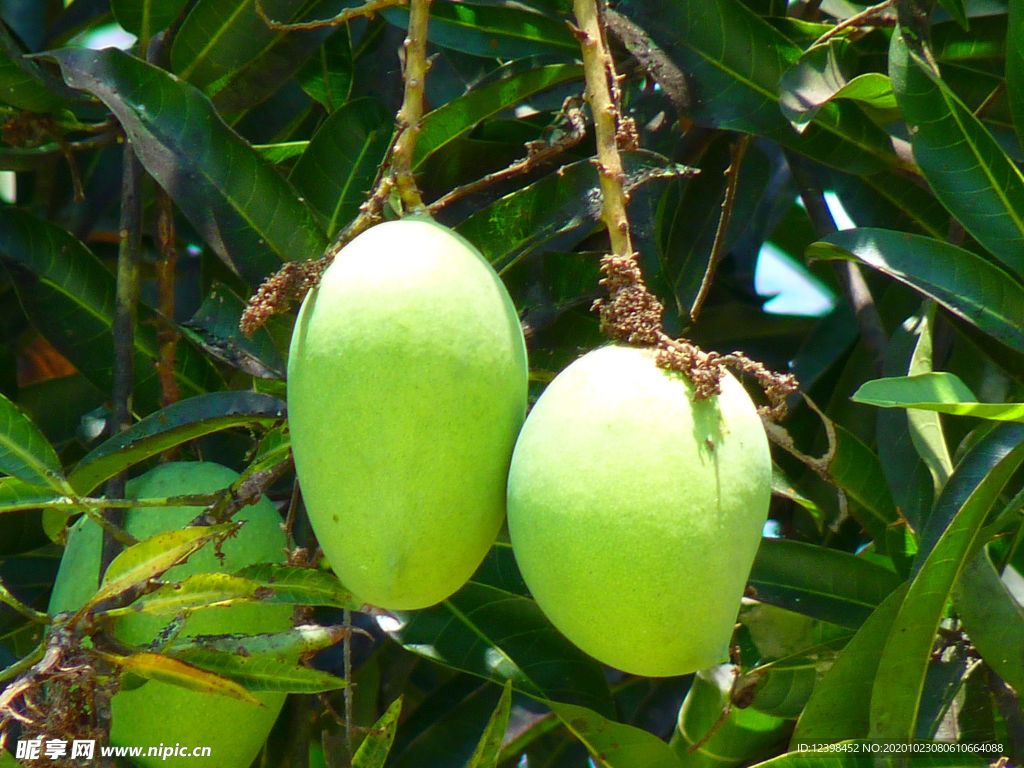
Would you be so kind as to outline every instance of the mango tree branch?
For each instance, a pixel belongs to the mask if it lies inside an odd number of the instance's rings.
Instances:
[[[429,17],[431,0],[411,0],[407,38],[403,42],[404,54],[404,100],[397,117],[398,133],[392,157],[391,169],[394,176],[396,190],[407,212],[422,210],[424,206],[412,172],[413,159],[416,142],[421,129],[424,102],[425,80],[429,67],[426,50]]]
[[[262,0],[255,0],[254,7],[257,14],[268,28],[275,31],[303,31],[337,27],[351,20],[361,16],[369,16],[385,8],[406,4],[407,0],[370,0],[362,5],[352,8],[347,8],[335,16],[328,19],[313,20],[308,22],[286,23],[271,19],[263,7]]]

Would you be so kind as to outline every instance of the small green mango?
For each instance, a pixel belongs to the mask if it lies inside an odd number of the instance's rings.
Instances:
[[[603,663],[644,677],[682,675],[725,661],[745,584],[760,540],[770,498],[771,462],[765,431],[750,397],[731,375],[724,376],[721,394],[695,403],[692,384],[684,376],[658,369],[650,351],[609,345],[589,353],[560,373],[546,389],[527,419],[515,449],[508,485],[508,525],[514,553],[528,588],[545,614],[570,641]]]
[[[256,693],[264,708],[216,695],[199,693],[151,679],[138,688],[117,693],[112,700],[112,746],[155,746],[211,747],[211,757],[204,761],[222,768],[247,768],[261,749],[286,699],[285,693]],[[165,574],[166,580],[181,580],[196,573],[232,573],[257,562],[283,562],[286,539],[281,527],[281,517],[266,497],[233,517],[245,521],[237,536],[224,541],[222,564],[211,544]],[[102,531],[95,523],[85,517],[71,528],[49,607],[51,614],[79,609],[98,589]],[[209,493],[228,487],[239,476],[233,470],[211,462],[165,463],[127,483],[127,498],[156,498]],[[180,635],[281,632],[291,627],[289,605],[242,604],[196,612],[188,619]],[[184,527],[203,510],[199,507],[134,508],[127,513],[124,529],[139,540]],[[168,622],[167,618],[136,614],[118,619],[114,630],[117,638],[134,645],[149,644]],[[197,757],[140,757],[133,761],[144,768],[196,766]]]
[[[515,440],[525,416],[528,376],[525,343],[516,311],[496,272],[470,243],[445,227],[418,218],[378,224],[343,248],[303,304],[293,332],[288,367],[289,422],[296,469],[311,523],[328,560],[341,581],[365,602],[393,610],[425,608],[447,598],[467,581],[489,550],[504,519],[507,473]]]

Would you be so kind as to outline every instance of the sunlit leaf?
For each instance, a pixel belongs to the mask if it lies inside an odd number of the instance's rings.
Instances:
[[[181,613],[187,614],[200,609],[220,607],[259,599],[259,585],[246,579],[221,573],[202,573],[192,575],[180,583],[168,584],[152,592],[142,596],[126,607],[106,612],[110,616],[119,616],[134,613],[143,613],[155,615],[175,615]]]
[[[0,471],[18,478],[27,483],[63,489],[63,474],[60,462],[54,448],[34,423],[9,400],[0,393]]]
[[[259,707],[264,706],[261,701],[237,683],[220,675],[211,673],[177,659],[154,653],[144,652],[125,657],[107,656],[106,658],[115,662],[125,673],[131,673],[143,678],[158,681],[200,693],[227,697]]]
[[[313,569],[262,563],[258,563],[244,568],[236,575],[258,585],[261,589],[271,591],[275,602],[290,603],[314,606],[326,606],[359,611],[364,607],[338,580],[333,574]]]
[[[853,401],[884,408],[909,408],[1002,421],[1024,422],[1024,403],[979,403],[970,388],[956,375],[948,372],[933,372],[914,376],[876,379],[863,384],[853,396]]]
[[[175,653],[175,657],[189,664],[235,682],[250,691],[270,691],[311,694],[343,689],[346,685],[344,680],[331,674],[267,656],[246,656],[212,650],[194,649]]]
[[[398,720],[402,710],[403,700],[401,696],[393,701],[385,712],[370,730],[354,756],[352,760],[352,768],[382,768],[387,758],[396,735]]]

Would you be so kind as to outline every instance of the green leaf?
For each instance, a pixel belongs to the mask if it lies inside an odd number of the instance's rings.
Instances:
[[[281,401],[268,395],[241,391],[226,391],[202,395],[175,403],[153,414],[103,443],[83,458],[72,472],[69,479],[73,488],[80,494],[87,494],[107,479],[148,458],[177,445],[222,430],[239,427],[270,427],[284,419],[285,407]]]
[[[965,6],[965,0],[939,0],[939,4],[965,31],[969,29],[969,23]]]
[[[189,527],[159,534],[128,548],[115,557],[108,567],[99,590],[90,599],[86,606],[94,606],[109,598],[123,593],[161,575],[172,567],[183,562],[190,556],[212,540],[225,537],[240,527],[236,522],[222,525]]]
[[[585,746],[594,764],[602,768],[621,768],[625,766],[638,765],[647,768],[680,768],[679,760],[666,743],[652,734],[635,727],[608,719],[585,707],[557,702],[547,702],[569,732]]]
[[[283,163],[301,156],[309,144],[309,140],[300,140],[296,141],[284,142],[269,144],[258,144],[253,146],[260,156],[275,165]]]
[[[235,575],[258,584],[261,589],[273,591],[273,602],[341,608],[357,611],[363,610],[365,606],[348,591],[333,574],[313,569],[262,563],[257,563],[244,568]]]
[[[942,205],[929,191],[913,181],[897,173],[883,172],[861,176],[854,176],[835,172],[828,176],[844,207],[859,226],[905,230],[944,240],[948,234],[950,218],[949,214]]]
[[[191,576],[179,583],[167,584],[152,592],[142,596],[126,607],[104,612],[106,616],[115,617],[137,613],[156,615],[175,615],[181,613],[188,615],[197,610],[260,600],[258,584],[243,578],[220,573],[200,573]]]
[[[498,703],[489,721],[471,758],[466,764],[466,768],[496,768],[503,741],[508,724],[512,698],[512,682],[507,680]]]
[[[340,108],[348,101],[354,78],[354,61],[349,32],[347,25],[334,34],[319,48],[315,54],[296,74],[295,80],[309,96],[324,106],[329,114]]]
[[[1024,0],[1010,0],[1006,34],[1005,67],[1006,86],[1017,136],[1022,145],[1024,145]]]
[[[47,502],[51,502],[60,496],[51,488],[28,483],[16,477],[1,477],[0,482],[0,514],[34,509]]]
[[[796,744],[833,743],[847,739],[867,737],[870,726],[870,695],[875,680],[879,658],[887,641],[894,621],[907,592],[907,585],[902,585],[895,590],[875,609],[848,643],[827,673],[818,683],[800,716],[791,740],[791,748]]]
[[[866,228],[856,228],[837,232],[808,248],[808,257],[830,259],[852,257],[912,287],[1017,352],[1024,352],[1024,333],[1018,319],[1024,316],[1024,287],[1001,268],[968,251],[935,239],[894,231]]]
[[[103,657],[115,663],[126,673],[130,673],[146,679],[155,680],[201,693],[227,697],[262,707],[262,702],[237,683],[217,674],[212,674],[188,663],[160,654],[143,652],[125,657],[107,655]]]
[[[491,76],[488,83],[471,90],[464,95],[424,115],[415,148],[413,167],[417,170],[433,154],[467,132],[476,124],[552,86],[583,78],[583,68],[576,64],[555,64],[525,69],[522,62],[512,62]]]
[[[955,374],[944,372],[933,372],[915,376],[884,378],[865,382],[852,397],[853,401],[884,408],[909,408],[1002,421],[1024,422],[1024,404],[1016,403],[991,404],[978,402],[970,388]]]
[[[239,684],[249,691],[274,691],[288,693],[313,694],[342,689],[346,686],[346,681],[331,674],[267,656],[247,656],[211,650],[194,649],[175,653],[175,658],[201,669],[211,672]]]
[[[520,6],[503,6],[438,0],[431,5],[428,39],[436,45],[474,55],[507,60],[547,53],[559,53],[564,56],[578,54],[579,45],[563,20],[532,11]],[[408,26],[408,9],[393,7],[384,10],[381,15],[391,23],[405,30]]]
[[[166,191],[214,251],[249,283],[257,284],[286,261],[318,258],[326,246],[326,239],[296,191],[257,152],[222,121],[206,97],[194,87],[157,68],[116,50],[61,49],[48,55],[57,60],[69,85],[92,92],[114,113],[132,141],[136,154],[146,169]]]
[[[913,738],[921,695],[936,633],[952,588],[974,553],[976,542],[988,511],[1004,486],[1024,458],[1024,426],[1012,423],[999,425],[973,447],[961,461],[939,499],[922,536],[916,571],[879,662],[878,673],[871,700],[871,737],[882,741],[905,742]]]
[[[1017,691],[1024,690],[1024,608],[1020,605],[1000,578],[986,552],[982,549],[967,565],[953,591],[956,608],[973,645],[998,674]]]
[[[289,176],[289,180],[303,196],[308,205],[323,219],[328,237],[332,237],[358,215],[359,207],[371,191],[379,168],[389,147],[394,127],[394,118],[380,102],[372,98],[361,98],[340,107],[320,126]]]
[[[851,629],[858,629],[881,602],[898,587],[902,580],[896,573],[861,557],[837,550],[789,540],[764,538],[754,562],[749,581],[758,600]]]
[[[149,40],[155,33],[168,27],[178,16],[187,3],[187,0],[111,0],[111,9],[117,22],[127,31],[139,38]]]
[[[743,674],[739,683],[741,691],[753,687],[753,698],[749,706],[762,713],[783,718],[796,718],[804,708],[818,681],[850,639],[850,635],[844,635],[796,652],[788,656],[758,666]]]
[[[705,768],[711,765],[723,768],[733,768],[756,761],[758,757],[783,744],[792,728],[792,721],[763,713],[753,709],[729,706],[733,680],[733,665],[720,665],[697,673],[684,701],[671,743],[681,768]]]
[[[780,110],[779,81],[785,71],[798,61],[802,50],[739,0],[685,0],[668,4],[655,0],[630,0],[619,8],[640,25],[688,77],[693,98],[686,117],[705,126],[753,133],[778,142],[823,163],[856,174],[872,173],[900,165],[887,134],[850,101],[841,99],[824,104],[802,134],[793,129]]]
[[[27,483],[48,486],[61,491],[64,487],[64,479],[60,461],[53,447],[34,423],[18,409],[16,405],[0,393],[0,471],[18,478]]]
[[[16,207],[0,206],[0,257],[25,269],[11,271],[22,304],[37,330],[102,392],[110,392],[113,380],[113,341],[112,332],[116,286],[116,279],[81,242],[63,229]],[[160,400],[160,385],[154,364],[160,359],[154,311],[144,304],[140,304],[135,339],[136,363],[133,403],[140,412],[150,411]],[[223,388],[223,379],[208,361],[189,344],[178,344],[174,374],[183,397]]]
[[[382,768],[387,758],[396,735],[399,717],[402,710],[403,698],[399,697],[393,701],[385,712],[370,730],[366,737],[353,757],[351,768]]]
[[[378,624],[408,650],[437,662],[501,684],[511,680],[516,690],[539,699],[583,705],[594,711],[611,715],[613,706],[602,668],[565,639],[550,623],[533,600],[520,594],[521,579],[513,578],[518,572],[509,545],[500,542],[491,549],[485,564],[459,592],[437,606],[416,612],[396,612],[394,617],[379,617]]]
[[[351,633],[351,628],[346,626],[322,626],[318,624],[304,624],[279,633],[212,635],[197,635],[176,639],[167,651],[171,654],[191,650],[208,650],[245,655],[269,655],[290,658],[313,653],[336,644]]]
[[[847,44],[834,38],[827,43],[812,47],[802,54],[798,62],[785,71],[780,80],[780,106],[783,113],[797,131],[804,131],[822,106],[837,98],[843,98],[859,102],[870,109],[891,112],[897,110],[897,102],[888,77],[880,73],[868,73],[852,78],[847,77],[840,62],[839,48]]]
[[[190,320],[181,327],[182,333],[199,347],[218,359],[256,378],[284,381],[286,374],[286,364],[278,350],[269,329],[274,319],[256,331],[251,338],[244,335],[239,327],[247,302],[222,283],[215,282],[202,304]]]
[[[23,51],[5,24],[0,21],[0,102],[6,103],[23,110],[45,113],[56,111],[66,104],[66,100],[52,91],[37,63],[23,58]]]
[[[1024,274],[1024,177],[984,126],[920,57],[918,53],[910,50],[901,35],[894,35],[890,57],[890,76],[910,132],[915,159],[936,196],[963,225],[974,238],[1018,275]]]

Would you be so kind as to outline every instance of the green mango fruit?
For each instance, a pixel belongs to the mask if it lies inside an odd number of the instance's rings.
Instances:
[[[302,305],[292,337],[288,367],[289,422],[295,463],[309,517],[323,551],[342,583],[365,602],[388,609],[419,609],[438,603],[461,587],[480,564],[495,539],[504,518],[507,474],[515,439],[525,417],[528,376],[525,341],[514,305],[497,274],[470,243],[445,227],[423,219],[407,219],[376,225],[343,248]]]
[[[285,702],[285,693],[255,693],[265,706],[259,707],[221,696],[193,691],[150,679],[136,689],[119,691],[112,700],[111,745],[150,747],[166,746],[211,747],[211,757],[204,761],[222,768],[247,768],[259,752]],[[270,501],[265,498],[235,514],[234,519],[246,521],[236,536],[223,542],[221,563],[210,544],[165,574],[164,580],[181,580],[196,573],[233,573],[252,563],[284,561],[286,541],[278,512]],[[77,610],[98,590],[102,531],[95,523],[84,517],[71,528],[49,606],[50,613]],[[233,470],[211,462],[165,463],[127,483],[127,498],[156,498],[216,492],[228,486],[239,477]],[[179,636],[277,632],[290,628],[291,609],[288,605],[241,604],[198,611],[188,618]],[[124,528],[140,541],[166,531],[183,528],[202,511],[201,507],[134,508],[127,513]],[[120,640],[136,646],[151,643],[169,619],[136,613],[116,620],[115,633]],[[146,757],[132,758],[136,764],[148,768],[196,765],[197,757]]]
[[[765,523],[770,498],[771,462],[766,435],[756,409],[743,387],[730,374],[723,377],[721,394],[695,403],[692,384],[684,376],[657,368],[651,351],[609,345],[589,353],[561,372],[549,385],[529,415],[515,448],[508,485],[508,522],[513,551],[526,583],[543,612],[570,641],[602,662],[628,672],[648,676],[683,675],[724,661],[744,590]]]

